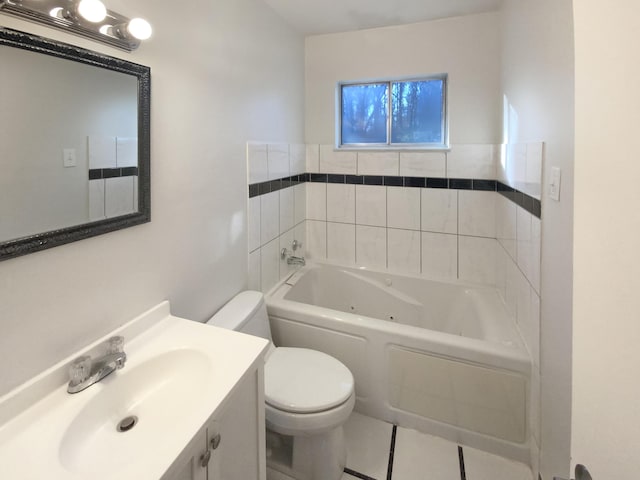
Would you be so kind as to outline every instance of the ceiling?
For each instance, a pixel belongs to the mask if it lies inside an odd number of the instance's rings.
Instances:
[[[405,24],[498,10],[503,0],[264,0],[274,11],[300,32],[306,35],[311,35],[349,31],[379,27]]]

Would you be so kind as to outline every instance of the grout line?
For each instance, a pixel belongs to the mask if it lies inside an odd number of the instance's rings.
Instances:
[[[460,474],[461,480],[466,480],[466,474],[464,460],[463,448],[460,446],[458,446],[458,454],[459,460]]]
[[[396,437],[397,429],[397,425],[394,424],[393,426],[391,439],[390,450],[388,465],[387,476],[387,480],[391,480],[392,478],[393,465],[395,449]],[[462,479],[465,480],[467,479]]]
[[[376,480],[372,477],[370,477],[366,475],[351,469],[345,467],[344,469],[344,473],[360,479],[363,480]]]

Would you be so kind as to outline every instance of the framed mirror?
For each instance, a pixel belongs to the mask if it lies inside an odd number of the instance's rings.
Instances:
[[[0,261],[150,221],[150,68],[63,43],[0,27],[0,62],[3,71],[0,92],[0,230]]]

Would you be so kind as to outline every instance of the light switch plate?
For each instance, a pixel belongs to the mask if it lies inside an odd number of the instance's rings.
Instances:
[[[77,165],[76,160],[76,153],[75,149],[71,148],[67,149],[63,149],[63,166],[66,168],[70,167],[74,167]]]
[[[561,169],[558,167],[552,167],[549,178],[549,189],[548,194],[550,198],[556,201],[560,200],[561,173]]]

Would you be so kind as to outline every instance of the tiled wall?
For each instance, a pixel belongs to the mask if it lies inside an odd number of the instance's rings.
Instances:
[[[138,211],[138,160],[137,139],[111,136],[89,136],[87,140],[88,146],[89,170],[88,174],[89,182],[89,221],[95,221],[128,214]]]
[[[380,268],[451,279],[455,278],[494,285],[501,281],[497,273],[498,237],[497,228],[505,223],[496,221],[504,198],[514,208],[540,215],[540,201],[496,181],[507,162],[503,158],[501,145],[456,145],[448,152],[337,152],[332,145],[298,145],[249,143],[248,150],[250,195],[249,206],[250,223],[249,234],[250,269],[253,288],[267,290],[290,269],[274,258],[281,249],[290,246],[294,238],[303,242],[305,255],[309,258]]]
[[[306,184],[297,175],[305,173],[305,146],[301,144],[277,144],[249,143],[247,147],[249,195],[248,217],[249,289],[267,291],[292,269],[279,255],[283,247],[291,250],[294,239],[302,243],[303,252],[295,252],[303,256],[306,245]]]

